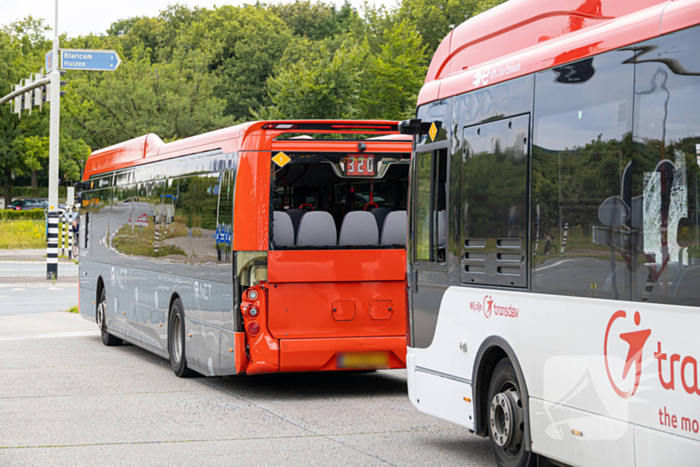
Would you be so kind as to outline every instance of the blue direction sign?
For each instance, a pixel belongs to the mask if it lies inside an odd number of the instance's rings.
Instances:
[[[111,50],[69,49],[60,49],[60,69],[69,70],[115,71],[122,61],[115,50]]]

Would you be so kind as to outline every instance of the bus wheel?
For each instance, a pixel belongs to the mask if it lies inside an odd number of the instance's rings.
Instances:
[[[106,325],[106,309],[107,305],[106,296],[106,292],[104,288],[101,289],[100,300],[97,305],[96,314],[96,322],[100,330],[103,344],[106,346],[116,346],[122,344],[122,340],[108,333]]]
[[[527,451],[523,444],[523,433],[526,420],[521,398],[517,377],[511,362],[507,359],[502,359],[495,367],[490,383],[488,398],[489,403],[488,410],[488,429],[490,444],[499,467],[525,467],[536,464],[536,456]]]
[[[179,298],[174,301],[169,315],[168,338],[168,347],[171,366],[175,374],[179,377],[187,377],[192,376],[192,370],[189,369],[186,362],[185,327],[184,308]]]

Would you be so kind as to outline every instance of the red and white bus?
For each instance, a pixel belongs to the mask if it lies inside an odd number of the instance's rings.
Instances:
[[[403,133],[416,135],[412,163],[409,219],[410,342],[407,357],[409,397],[418,410],[454,422],[490,439],[498,466],[526,466],[543,459],[575,466],[700,466],[700,338],[700,73],[700,2],[648,0],[511,0],[456,27],[437,49],[418,99],[417,118],[400,124]]]
[[[406,311],[405,262],[406,214],[411,138],[399,134],[396,121],[281,121],[248,123],[165,144],[154,133],[94,152],[86,162],[80,221],[80,312],[84,318],[97,322],[105,345],[119,345],[124,339],[171,360],[173,371],[180,377],[194,370],[205,375],[258,374],[262,373],[405,367]]]

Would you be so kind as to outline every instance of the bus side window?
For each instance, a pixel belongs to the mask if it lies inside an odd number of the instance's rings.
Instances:
[[[624,224],[630,202],[622,184],[625,169],[632,157],[632,119],[634,75],[633,50],[617,50],[536,74],[532,171],[531,232],[534,237],[532,247],[532,292],[624,300],[630,299],[630,271],[627,265],[630,249],[628,227]]]
[[[446,217],[447,157],[447,149],[440,149],[430,152],[416,153],[416,177],[415,236],[416,240],[415,261],[438,262],[444,262],[446,249],[446,231],[447,221]]]
[[[692,306],[698,306],[697,284],[700,278],[700,122],[697,117],[697,110],[700,106],[700,62],[696,49],[700,36],[700,27],[696,26],[679,32],[656,38],[637,46],[637,50],[649,51],[639,55],[635,70],[634,135],[635,143],[631,182],[631,217],[623,228],[629,228],[633,237],[632,254],[625,257],[632,274],[632,300],[637,301]]]

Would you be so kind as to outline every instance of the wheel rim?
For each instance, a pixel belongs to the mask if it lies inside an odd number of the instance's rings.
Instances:
[[[97,308],[96,316],[96,320],[98,327],[102,330],[103,328],[105,312],[106,305],[106,301],[101,301],[103,302],[100,302]]]
[[[489,422],[493,441],[508,457],[516,457],[520,452],[522,445],[524,416],[519,393],[516,388],[511,385],[504,385],[500,392],[495,395],[491,402],[489,414]]]
[[[173,356],[175,363],[179,363],[181,359],[182,353],[182,343],[181,341],[182,337],[181,321],[179,315],[176,314],[173,319]]]

